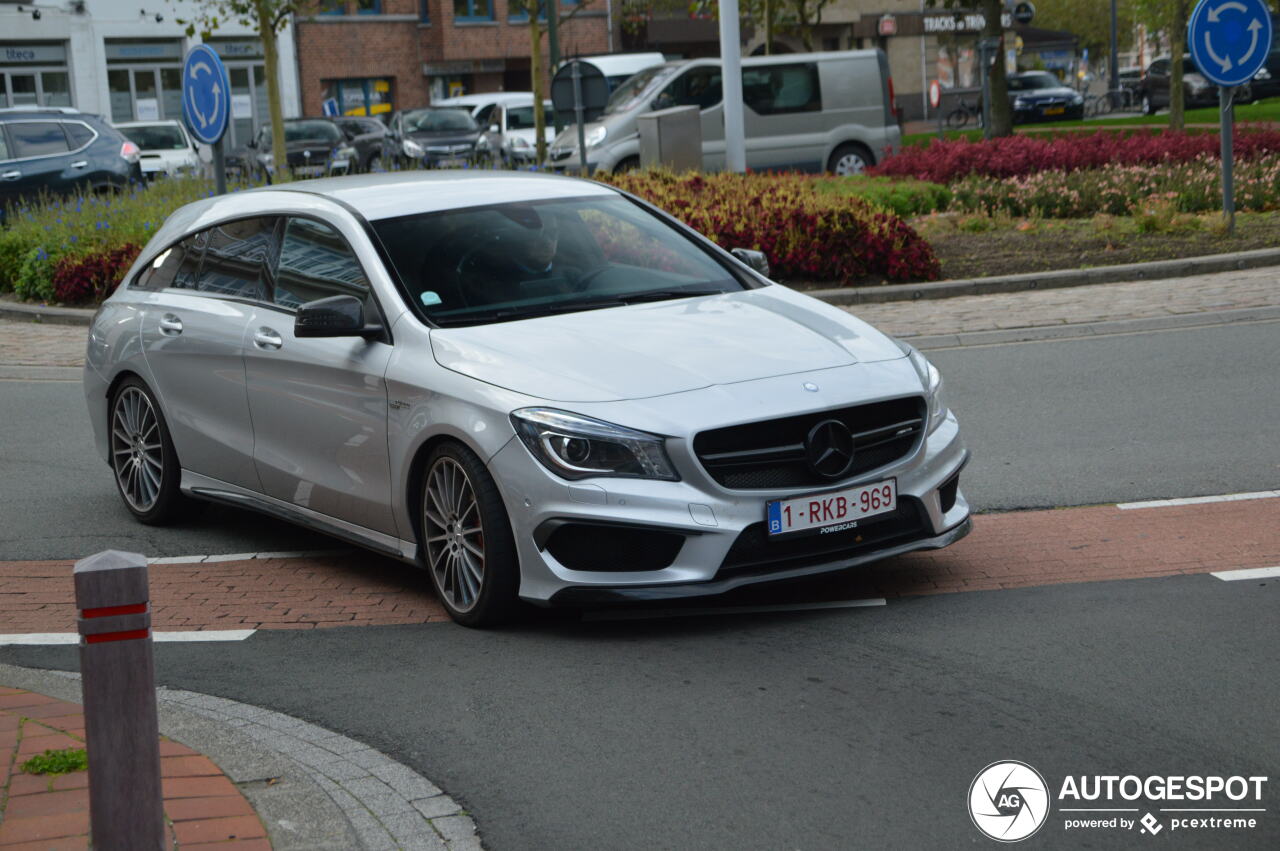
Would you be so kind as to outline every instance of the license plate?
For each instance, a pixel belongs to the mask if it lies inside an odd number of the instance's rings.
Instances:
[[[306,177],[315,177],[322,176],[325,172],[325,166],[301,166],[293,169],[295,174]]]
[[[1065,113],[1065,107],[1053,107],[1044,109],[1044,115],[1057,115]]]
[[[445,158],[437,161],[437,166],[441,168],[458,168],[462,167],[466,164],[466,160],[461,158]]]
[[[349,168],[349,160],[345,159],[334,159],[330,165],[330,170],[345,170]]]
[[[896,478],[844,490],[769,502],[766,506],[767,529],[770,536],[806,531],[815,531],[821,534],[841,531],[856,527],[862,519],[894,511],[897,507]]]

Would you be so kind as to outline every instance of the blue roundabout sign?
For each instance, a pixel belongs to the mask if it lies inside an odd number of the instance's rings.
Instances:
[[[1202,75],[1214,84],[1229,87],[1247,83],[1264,65],[1271,47],[1273,35],[1271,12],[1265,0],[1201,0],[1194,10],[1188,24],[1187,40],[1190,53]]]
[[[182,70],[182,95],[183,113],[187,126],[198,141],[210,145],[216,145],[222,138],[228,127],[230,115],[230,85],[226,69],[217,53],[208,45],[197,45],[188,52]]]

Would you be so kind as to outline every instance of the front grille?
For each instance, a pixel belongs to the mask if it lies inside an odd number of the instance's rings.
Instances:
[[[846,477],[850,478],[897,461],[913,451],[923,432],[926,405],[921,396],[901,399],[717,429],[697,434],[693,443],[695,453],[710,476],[721,485],[735,489],[777,489],[815,485],[827,486],[834,483],[813,472],[806,461],[804,442],[811,429],[823,420],[836,419],[844,423],[854,435],[855,446],[854,463]]]
[[[897,510],[891,514],[869,518],[860,522],[858,527],[828,534],[808,534],[770,540],[764,521],[749,525],[739,535],[722,562],[716,578],[749,574],[759,575],[837,561],[922,537],[927,534],[926,515],[917,499],[899,496]]]
[[[560,564],[572,570],[620,572],[661,570],[669,566],[675,559],[684,541],[684,535],[660,530],[592,523],[568,523],[555,529],[546,541],[546,549]]]

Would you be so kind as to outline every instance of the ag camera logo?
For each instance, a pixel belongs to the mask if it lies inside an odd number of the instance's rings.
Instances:
[[[973,824],[989,838],[1006,843],[1016,842],[1028,838],[1037,832],[1047,819],[1050,799],[1047,784],[1038,771],[1025,763],[1014,761],[999,761],[986,766],[974,779],[969,789],[968,808]]]

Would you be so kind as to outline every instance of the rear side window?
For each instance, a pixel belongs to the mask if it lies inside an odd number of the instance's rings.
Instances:
[[[63,127],[69,142],[71,150],[76,150],[83,147],[91,142],[94,137],[94,131],[85,124],[78,122],[65,122]]]
[[[278,253],[278,219],[274,217],[262,217],[227,222],[209,229],[203,263],[200,269],[198,289],[202,292],[259,301],[269,301],[266,273]]]
[[[204,243],[204,233],[187,238],[157,255],[137,276],[131,286],[136,289],[157,290],[168,288],[194,289]]]
[[[818,69],[816,63],[796,63],[743,69],[743,99],[752,110],[761,115],[770,115],[817,111],[822,109]]]
[[[67,139],[60,122],[16,122],[7,124],[16,159],[67,153],[69,149]]]
[[[280,248],[275,280],[274,303],[293,310],[308,302],[344,293],[367,301],[370,294],[369,283],[355,254],[340,234],[328,225],[312,219],[290,218],[287,222]]]

